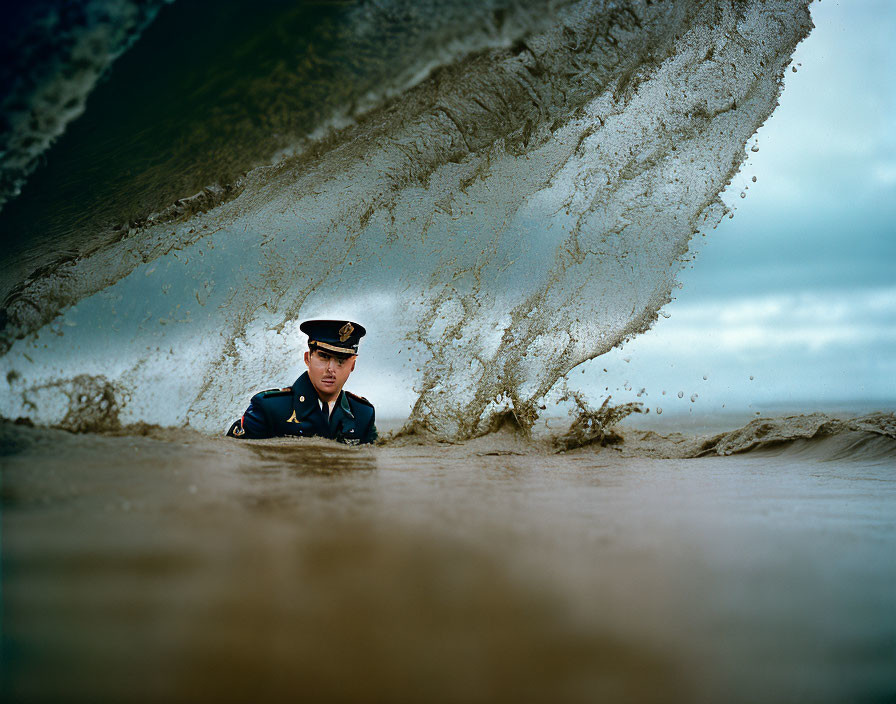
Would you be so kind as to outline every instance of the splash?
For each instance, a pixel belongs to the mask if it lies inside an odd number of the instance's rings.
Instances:
[[[611,405],[611,398],[607,397],[598,409],[591,408],[582,394],[575,392],[569,392],[577,409],[574,419],[567,431],[553,438],[553,444],[557,452],[561,452],[591,445],[606,446],[620,444],[624,439],[617,426],[622,420],[635,413],[643,413],[642,404],[637,402],[623,404],[616,406]]]
[[[438,438],[466,438],[486,432],[510,413],[523,428],[533,423],[540,402],[568,370],[648,328],[669,298],[692,235],[717,223],[725,211],[718,195],[744,160],[744,145],[775,107],[790,54],[811,27],[806,2],[581,2],[555,8],[512,46],[483,48],[441,65],[412,87],[274,166],[253,170],[229,198],[180,219],[150,220],[109,245],[24,283],[7,305],[5,369],[19,374],[1,412],[17,418],[24,389],[77,375],[102,375],[129,391],[122,419],[219,431],[254,389],[283,382],[284,370],[295,368],[300,320],[335,315],[360,320],[371,330],[363,355],[399,371],[415,388],[411,425]]]

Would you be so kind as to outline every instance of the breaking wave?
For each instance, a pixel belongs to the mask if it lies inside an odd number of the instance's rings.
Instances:
[[[485,6],[493,20],[499,10],[513,14],[512,31],[483,30],[483,13],[467,3],[428,6],[435,27],[441,17],[454,28],[420,56],[400,56],[390,73],[404,76],[394,90],[367,93],[368,105],[351,122],[301,141],[294,154],[133,223],[107,240],[18,282],[4,304],[2,369],[10,386],[0,409],[5,417],[27,416],[49,425],[71,416],[70,394],[52,391],[102,377],[102,387],[124,390],[112,400],[117,419],[218,431],[241,409],[252,390],[283,382],[284,370],[296,368],[300,320],[317,316],[352,317],[370,329],[363,352],[414,385],[411,426],[440,438],[465,438],[486,432],[508,414],[523,428],[532,425],[543,399],[568,370],[648,328],[669,298],[694,233],[713,227],[725,213],[718,195],[742,164],[748,140],[776,107],[783,72],[797,43],[811,30],[807,2],[723,0],[667,3],[598,0],[549,4],[516,2]],[[401,27],[414,2],[377,4]],[[399,382],[394,377],[368,392],[375,400]]]

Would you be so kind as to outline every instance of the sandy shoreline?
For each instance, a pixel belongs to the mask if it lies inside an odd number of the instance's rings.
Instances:
[[[13,441],[5,434],[3,466],[3,689],[18,701],[180,701],[302,698],[307,701],[885,701],[896,693],[892,664],[896,639],[896,461],[878,446],[852,460],[822,458],[803,441],[737,457],[654,459],[593,447],[556,455],[506,436],[463,445],[416,445],[348,449],[323,441],[241,443],[174,431],[149,437],[105,437],[23,428]]]

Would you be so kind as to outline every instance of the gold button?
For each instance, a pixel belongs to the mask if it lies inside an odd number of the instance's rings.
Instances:
[[[300,396],[299,400],[300,402],[304,402],[305,401],[305,397],[304,396]]]

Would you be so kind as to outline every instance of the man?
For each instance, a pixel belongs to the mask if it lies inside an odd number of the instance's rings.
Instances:
[[[300,328],[308,337],[308,348],[303,357],[308,370],[300,376],[291,387],[260,392],[252,397],[249,407],[242,417],[230,426],[226,436],[241,438],[266,438],[278,436],[320,436],[353,445],[374,442],[377,437],[374,408],[370,402],[359,396],[343,391],[343,386],[355,367],[359,340],[367,332],[361,325],[348,321],[314,320],[303,322]]]

